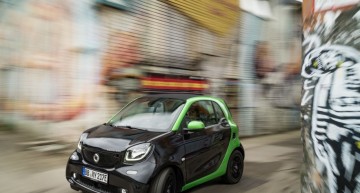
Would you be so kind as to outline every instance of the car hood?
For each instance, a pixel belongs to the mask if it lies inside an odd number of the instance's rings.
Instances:
[[[135,129],[131,129],[122,127],[114,127],[107,125],[100,125],[89,130],[85,133],[88,133],[87,138],[83,140],[83,145],[97,148],[102,149],[108,151],[120,152],[125,150],[129,147],[136,144],[147,142],[152,139],[164,133],[162,132],[153,132]]]

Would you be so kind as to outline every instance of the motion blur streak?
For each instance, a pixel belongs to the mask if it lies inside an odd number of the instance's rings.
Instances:
[[[47,160],[57,163],[68,158],[82,131],[93,126],[104,123],[127,103],[139,96],[151,93],[178,92],[195,93],[221,97],[226,101],[239,128],[240,137],[262,134],[268,134],[300,128],[301,76],[301,45],[302,11],[301,2],[294,0],[196,0],[191,1],[179,0],[0,0],[0,135],[11,135],[16,139],[0,141],[3,147],[14,147],[6,153],[4,164],[10,163],[22,157],[14,153],[28,151],[34,154],[26,159],[28,167],[42,159],[41,163],[50,165]],[[23,168],[14,168],[21,176]],[[46,152],[48,157],[39,154]]]
[[[1,86],[0,90],[1,122],[15,126],[23,133],[31,133],[43,137],[74,141],[82,130],[105,121],[126,103],[146,93],[175,92],[192,92],[222,97],[227,101],[236,120],[241,124],[241,135],[251,135],[298,128],[299,105],[301,85],[299,77],[301,58],[300,50],[301,4],[295,1],[246,1],[229,0],[223,1],[213,0],[196,2],[175,0],[168,1],[149,0],[98,1],[76,0],[46,0],[12,1],[2,0],[0,4],[0,60]]]

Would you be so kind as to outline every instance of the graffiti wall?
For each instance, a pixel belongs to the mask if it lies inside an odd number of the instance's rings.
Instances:
[[[304,80],[301,104],[302,130],[302,137],[304,144],[304,164],[302,176],[302,193],[316,192],[335,193],[345,193],[360,192],[360,110],[359,106],[360,96],[360,6],[356,5],[357,1],[333,1],[325,3],[321,1],[315,1],[309,8],[304,10],[305,15],[303,49],[303,63],[301,73]]]
[[[94,35],[78,32],[83,27],[73,28],[77,25],[81,25],[96,30],[91,22],[82,23],[81,19],[81,15],[74,15],[74,8],[84,9],[82,4],[74,5],[68,2],[33,0],[31,1],[19,1],[13,4],[2,4],[3,10],[0,34],[0,40],[2,68],[2,81],[5,85],[1,90],[3,98],[2,101],[5,109],[12,110],[21,110],[25,116],[35,119],[44,120],[60,121],[72,119],[80,114],[88,107],[91,106],[93,93],[94,89],[92,85],[95,85],[99,78],[97,71],[98,66],[97,57],[99,52],[98,39]],[[82,13],[91,14],[91,10],[85,8]],[[87,68],[83,68],[86,64]]]
[[[149,93],[170,92],[186,92],[209,93],[215,88],[212,79],[225,80],[224,71],[231,65],[237,65],[236,61],[229,64],[234,52],[231,48],[237,37],[237,10],[233,10],[238,1],[232,0],[233,4],[224,6],[214,14],[212,7],[222,4],[215,1],[203,2],[204,11],[217,22],[227,26],[219,31],[208,18],[197,17],[196,13],[182,5],[180,1],[171,1],[175,5],[170,5],[168,1],[150,0],[125,1],[51,0],[21,0],[19,1],[0,1],[0,120],[16,124],[24,131],[34,130],[37,134],[65,139],[72,138],[76,139],[81,131],[92,126],[106,121],[113,114],[135,98]],[[218,16],[223,12],[228,14],[227,10],[231,10],[231,18]]]

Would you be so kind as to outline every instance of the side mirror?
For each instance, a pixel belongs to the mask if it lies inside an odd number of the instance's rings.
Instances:
[[[188,124],[187,129],[189,131],[198,131],[204,129],[205,127],[204,123],[201,121],[192,121]]]
[[[230,126],[228,122],[225,118],[221,118],[220,121],[220,125],[224,127],[229,127]]]

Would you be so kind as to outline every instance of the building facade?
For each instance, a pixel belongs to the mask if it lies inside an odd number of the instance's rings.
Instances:
[[[240,135],[252,135],[262,133],[270,133],[299,127],[298,114],[299,114],[296,85],[299,81],[297,74],[300,65],[297,60],[297,41],[294,34],[297,28],[296,21],[290,18],[300,18],[296,15],[297,6],[284,4],[278,1],[263,1],[209,0],[196,2],[177,0],[76,0],[36,0],[20,1],[0,1],[0,66],[1,78],[0,101],[2,121],[14,123],[24,132],[29,131],[52,137],[61,135],[63,139],[75,139],[82,130],[105,121],[128,102],[139,96],[150,93],[179,92],[198,93],[221,97],[227,101],[234,118],[240,124]]]

